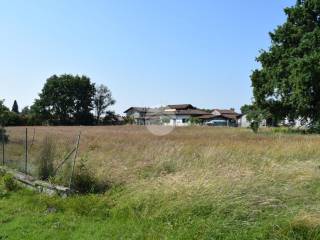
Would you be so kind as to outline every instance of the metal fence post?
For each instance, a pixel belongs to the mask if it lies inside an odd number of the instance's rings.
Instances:
[[[28,128],[26,128],[25,135],[25,174],[27,174],[28,157]]]

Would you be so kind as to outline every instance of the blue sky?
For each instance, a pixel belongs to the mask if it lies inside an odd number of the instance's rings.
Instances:
[[[152,106],[169,104],[190,103],[198,107],[209,108],[227,108],[234,107],[238,110],[243,104],[251,102],[252,93],[249,75],[259,65],[254,61],[260,49],[267,49],[270,44],[268,33],[285,20],[283,8],[294,4],[296,0],[266,0],[262,1],[252,0],[126,0],[67,0],[48,0],[44,1],[32,0],[0,0],[0,98],[6,99],[6,105],[11,106],[15,98],[20,106],[31,105],[50,75],[67,73],[88,75],[93,82],[107,85],[112,91],[117,102],[113,109],[119,113],[131,106]]]

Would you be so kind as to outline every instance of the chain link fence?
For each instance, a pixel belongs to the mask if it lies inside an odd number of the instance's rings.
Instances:
[[[5,128],[1,128],[0,134],[1,148],[1,164],[9,168],[14,169],[42,180],[48,180],[53,181],[58,184],[62,184],[71,187],[74,169],[79,147],[81,132],[70,132],[69,134],[65,134],[64,129],[60,129],[58,128],[54,131],[45,127],[28,128],[24,127],[9,127]]]

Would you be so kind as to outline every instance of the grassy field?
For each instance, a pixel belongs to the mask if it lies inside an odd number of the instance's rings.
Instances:
[[[250,130],[202,127],[177,128],[171,134],[161,137],[152,135],[144,127],[130,126],[113,127],[37,127],[34,144],[30,152],[31,162],[38,157],[44,137],[49,136],[54,139],[56,161],[60,160],[71,148],[80,129],[82,133],[78,163],[84,163],[99,180],[110,184],[110,188],[106,193],[97,195],[76,196],[66,199],[41,195],[25,190],[14,192],[0,191],[0,239],[245,239],[320,239],[320,136],[276,133],[270,130],[265,130],[258,134],[253,134]],[[8,128],[11,142],[7,147],[7,157],[11,159],[19,159],[23,157],[23,128]]]

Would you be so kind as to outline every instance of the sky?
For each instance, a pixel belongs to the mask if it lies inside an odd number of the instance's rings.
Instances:
[[[117,102],[113,109],[120,114],[130,106],[154,106],[189,103],[200,108],[239,108],[243,105],[251,102],[252,96],[250,77],[251,71],[260,66],[255,60],[261,49],[268,49],[270,42],[268,33],[285,21],[284,8],[294,4],[296,0],[223,0],[119,0],[47,0],[43,1],[33,0],[0,0],[0,99],[5,99],[5,104],[10,107],[16,98],[20,107],[31,105],[38,96],[47,78],[54,74],[76,74],[89,76],[94,83],[107,85],[111,90]]]

